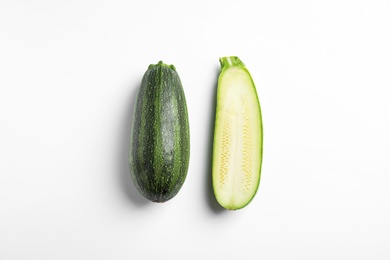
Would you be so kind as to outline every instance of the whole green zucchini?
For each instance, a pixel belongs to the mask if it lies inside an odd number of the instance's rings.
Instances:
[[[188,115],[186,101],[184,91],[178,74],[174,66],[165,64],[161,61],[156,64],[150,65],[143,77],[137,97],[135,106],[129,152],[129,160],[130,170],[133,182],[138,191],[145,197],[154,202],[164,202],[173,198],[180,190],[185,180],[188,170],[190,150],[190,141]]]

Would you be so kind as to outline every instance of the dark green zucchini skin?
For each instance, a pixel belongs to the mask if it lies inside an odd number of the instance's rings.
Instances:
[[[167,65],[160,61],[158,64],[150,65],[143,77],[136,101],[134,113],[129,152],[129,160],[130,170],[133,182],[138,191],[146,198],[154,202],[164,202],[173,198],[180,190],[186,178],[189,164],[190,146],[190,139],[188,115],[186,101],[184,91],[178,73],[173,65]]]

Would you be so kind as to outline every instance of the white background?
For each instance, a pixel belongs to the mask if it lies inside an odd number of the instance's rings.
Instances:
[[[178,1],[80,0],[54,1],[0,0],[0,260],[125,259],[364,259],[390,259],[390,102],[390,2],[386,0],[274,1]],[[191,131],[191,158],[187,179],[178,195],[166,204],[155,204],[147,201],[135,191],[129,175],[127,153],[135,95],[147,66],[160,60],[176,66],[186,93]],[[219,72],[219,56],[239,55],[251,72],[259,94],[264,122],[264,159],[260,189],[251,204],[239,211],[222,211],[213,197],[210,181],[210,165],[216,80]]]

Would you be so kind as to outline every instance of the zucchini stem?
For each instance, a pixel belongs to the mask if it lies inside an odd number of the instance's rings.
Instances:
[[[236,56],[229,56],[225,57],[221,57],[219,60],[221,65],[221,70],[225,70],[229,68],[234,66],[241,67],[245,67],[244,63]]]

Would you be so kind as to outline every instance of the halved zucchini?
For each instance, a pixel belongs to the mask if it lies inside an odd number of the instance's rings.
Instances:
[[[256,193],[259,185],[261,172],[263,139],[262,122],[261,112],[255,85],[249,72],[239,58],[235,56],[220,58],[221,70],[218,82],[216,115],[214,135],[213,154],[212,176],[214,193],[219,204],[225,208],[231,210],[239,209],[244,207],[252,200]]]

